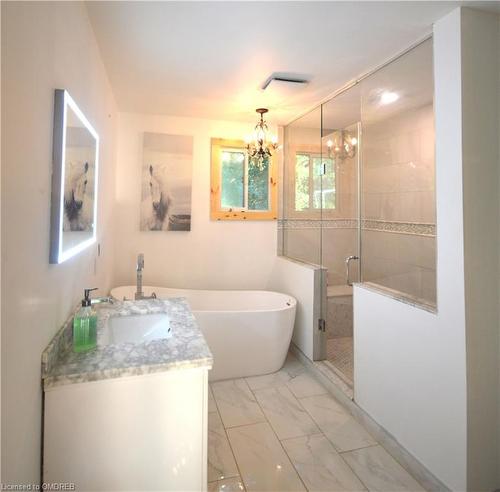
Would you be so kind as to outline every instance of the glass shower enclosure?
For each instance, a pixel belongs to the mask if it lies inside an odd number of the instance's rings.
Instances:
[[[288,125],[284,129],[284,152],[281,245],[281,255],[322,268],[323,276],[321,299],[322,320],[319,324],[320,336],[315,338],[314,359],[325,361],[336,375],[351,387],[354,379],[353,354],[353,282],[361,282],[367,287],[400,299],[405,298],[429,310],[436,308],[435,247],[434,143],[433,104],[432,40],[427,40],[398,58]]]
[[[344,93],[285,127],[285,158],[284,177],[285,189],[282,214],[284,220],[283,237],[283,254],[290,258],[323,267],[323,278],[321,296],[324,325],[315,352],[315,359],[336,362],[332,366],[349,385],[353,381],[353,328],[352,283],[359,281],[360,235],[359,218],[359,178],[361,129],[358,94],[356,90]]]

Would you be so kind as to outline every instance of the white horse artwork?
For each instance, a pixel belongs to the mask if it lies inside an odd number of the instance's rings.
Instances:
[[[63,231],[91,231],[93,226],[92,222],[93,210],[93,173],[90,171],[89,162],[77,162],[71,161],[66,166],[66,183],[64,197],[64,210]]]
[[[161,179],[155,175],[153,165],[149,165],[149,195],[146,200],[146,208],[150,208],[148,224],[148,230],[155,231],[168,230],[169,222],[168,214],[171,201],[171,199],[162,179]]]
[[[142,196],[140,230],[145,231],[189,231],[191,219],[191,184],[192,162],[192,137],[178,136],[162,134],[144,133],[144,140],[142,174]]]

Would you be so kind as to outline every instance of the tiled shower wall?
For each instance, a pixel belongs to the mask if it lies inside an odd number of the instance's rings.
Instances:
[[[363,125],[363,173],[362,177],[363,205],[363,218],[390,221],[421,223],[435,223],[434,174],[434,142],[433,113],[432,104],[416,110],[405,111],[400,115]]]
[[[284,192],[280,226],[282,234],[282,251],[284,255],[303,261],[324,266],[328,271],[328,285],[346,284],[345,257],[361,253],[361,262],[351,262],[351,280],[369,282],[398,291],[420,302],[436,304],[436,249],[434,127],[432,69],[428,63],[428,45],[423,45],[406,56],[401,58],[289,125],[285,129]],[[295,157],[297,152],[304,148],[321,155],[327,155],[326,138],[340,128],[345,128],[354,136],[359,122],[361,131],[359,140],[361,148],[353,158],[336,162],[336,178],[337,206],[335,210],[311,211],[295,211],[293,206]],[[380,88],[393,88],[397,97],[391,104],[381,104]],[[422,79],[416,80],[407,75],[418,66]],[[360,222],[361,226],[361,251],[358,251],[358,235]],[[358,157],[362,179],[358,180]],[[358,210],[358,185],[360,190],[360,210]]]
[[[350,255],[357,254],[357,228],[355,220],[343,221],[333,221],[323,221],[322,241],[323,245],[322,251],[323,257],[322,265],[328,270],[328,285],[339,285],[346,283],[345,258]],[[320,238],[320,228],[321,222],[317,220],[289,220],[284,223],[286,242],[286,256],[315,264],[319,264],[318,253]],[[356,261],[351,266],[351,279],[355,280],[358,278]],[[342,222],[353,224],[346,227]],[[331,226],[327,227],[330,222]]]
[[[345,257],[358,253],[357,227],[358,207],[357,157],[342,159],[335,164],[336,174],[336,208],[332,210],[324,210],[321,218],[316,214],[305,211],[298,212],[293,210],[292,200],[285,201],[286,207],[283,214],[284,220],[280,221],[279,226],[283,230],[283,254],[290,257],[314,264],[321,264],[328,269],[328,285],[338,285],[346,282],[345,267]],[[311,130],[307,128],[294,128],[293,132],[288,132],[287,137],[292,137],[297,146],[307,143],[311,149],[315,143],[316,153],[326,155],[326,149],[321,147],[318,140],[314,141],[310,136]],[[294,145],[289,145],[284,165],[289,169],[295,165]],[[285,171],[287,195],[291,195],[294,191],[293,173]],[[352,278],[357,281],[358,275],[357,270],[358,266],[353,262],[351,272]],[[355,135],[356,126],[348,129]],[[320,129],[313,131],[318,136]]]
[[[383,286],[394,289],[431,303],[436,303],[436,264],[434,165],[434,136],[433,107],[429,105],[363,126],[362,215],[362,281],[371,281]]]
[[[434,182],[434,133],[432,104],[412,111],[405,111],[392,117],[366,124],[363,129],[362,190],[362,279],[399,291],[432,304],[436,302],[436,240]],[[322,263],[328,270],[328,282],[331,286],[346,283],[345,257],[357,253],[357,228],[355,191],[357,174],[354,160],[347,160],[339,164],[338,173],[339,207],[334,213],[327,216],[322,220],[312,218],[304,213],[299,217],[293,216],[281,222],[280,227],[284,228],[285,255],[311,263]],[[358,279],[357,264],[352,262],[351,279]],[[322,259],[318,256],[322,245]]]

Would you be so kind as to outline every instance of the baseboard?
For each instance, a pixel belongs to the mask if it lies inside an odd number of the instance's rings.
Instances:
[[[365,427],[388,453],[397,461],[427,490],[431,492],[451,492],[451,490],[445,485],[416,458],[399,443],[396,438],[380,425],[367,413],[355,403],[354,399],[347,394],[344,388],[342,389],[320,371],[317,365],[302,353],[298,347],[292,343],[289,349],[306,367],[344,407],[355,419]]]

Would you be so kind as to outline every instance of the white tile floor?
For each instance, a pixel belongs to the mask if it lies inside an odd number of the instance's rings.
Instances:
[[[260,492],[303,491],[419,491],[423,489],[367,432],[306,370],[300,362],[290,354],[283,369],[270,375],[218,382],[210,384],[209,403],[208,470],[209,492],[256,491]]]

